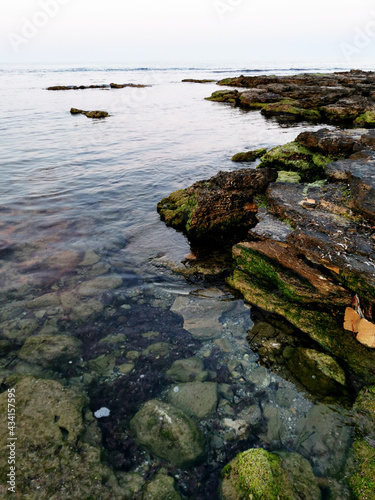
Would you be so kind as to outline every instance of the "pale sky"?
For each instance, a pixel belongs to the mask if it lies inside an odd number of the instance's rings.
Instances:
[[[356,66],[363,61],[375,64],[375,0],[315,0],[311,3],[300,0],[57,0],[2,0],[0,4],[0,63],[107,63],[137,65],[239,65],[257,61],[266,64],[289,62],[333,62]]]

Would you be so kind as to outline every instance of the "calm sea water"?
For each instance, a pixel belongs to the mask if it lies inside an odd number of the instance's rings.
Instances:
[[[263,68],[251,71],[242,68],[182,69],[141,69],[94,67],[8,67],[0,68],[0,173],[0,271],[3,329],[22,318],[35,318],[24,302],[49,292],[69,290],[94,275],[113,274],[122,278],[123,284],[114,292],[100,298],[106,309],[102,314],[81,324],[66,321],[64,312],[39,313],[37,333],[46,326],[70,332],[84,341],[83,362],[107,352],[98,347],[100,339],[109,334],[125,333],[128,337],[126,348],[139,351],[160,340],[170,343],[172,354],[163,361],[146,358],[136,365],[130,380],[137,391],[120,396],[116,377],[98,378],[94,384],[81,384],[91,397],[92,411],[103,405],[111,408],[111,417],[102,421],[103,447],[107,449],[112,465],[123,471],[136,470],[149,475],[158,465],[158,461],[147,463],[135,445],[129,446],[112,439],[118,425],[129,420],[142,403],[152,397],[162,397],[169,383],[161,376],[174,360],[198,354],[203,357],[213,379],[221,383],[238,384],[238,397],[247,395],[248,385],[243,378],[234,383],[229,372],[243,355],[257,365],[257,358],[245,342],[247,328],[232,341],[232,351],[217,353],[209,342],[190,341],[180,319],[169,311],[177,296],[202,296],[202,286],[177,274],[159,262],[180,263],[190,250],[187,239],[161,222],[156,211],[156,203],[173,191],[214,175],[220,170],[227,171],[242,167],[231,162],[232,154],[249,149],[268,148],[291,141],[302,131],[318,128],[305,123],[282,128],[276,121],[264,118],[259,111],[249,112],[203,99],[219,88],[215,84],[180,83],[183,78],[215,79],[242,74],[292,74],[304,71],[318,72],[320,68],[286,69]],[[275,441],[262,427],[252,441],[270,448],[292,449],[301,432],[301,422],[315,406],[310,397],[294,387],[297,413],[288,415],[275,402],[277,389],[289,385],[272,373],[268,383],[259,382],[263,400],[280,409],[279,419],[289,423],[282,442]],[[204,471],[176,474],[181,491],[193,498],[214,498],[219,469],[249,442],[243,436],[213,448]],[[311,446],[304,449],[300,442],[298,451],[310,456],[316,471],[322,475],[337,475],[343,462],[346,443],[332,471],[321,467],[321,450],[330,439],[318,431]],[[52,85],[74,85],[107,84],[112,82],[148,84],[144,89],[92,90],[52,92],[45,89]],[[92,250],[98,257],[102,270],[87,274],[77,267],[74,256]],[[111,116],[103,120],[91,120],[82,115],[72,116],[69,111],[71,107],[87,110],[107,110]],[[86,368],[82,365],[74,371],[61,371],[57,376],[65,383],[79,386]],[[37,370],[16,360],[2,363],[1,372]],[[194,474],[205,478],[206,489],[193,483]],[[229,289],[224,289],[225,301],[235,300]],[[158,339],[141,335],[151,331],[161,333]],[[16,352],[23,343],[15,338]],[[210,440],[210,421],[205,428]],[[332,418],[333,426],[343,427]],[[57,254],[60,263],[52,265]],[[218,422],[226,413],[214,417]],[[211,289],[207,297],[216,296]],[[334,447],[334,430],[330,435]],[[328,446],[326,460],[332,451]]]

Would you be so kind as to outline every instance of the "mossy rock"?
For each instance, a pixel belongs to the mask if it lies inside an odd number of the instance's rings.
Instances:
[[[211,96],[206,98],[205,99],[209,101],[220,102],[225,102],[233,104],[236,104],[238,99],[239,95],[238,91],[234,90],[225,90],[223,91],[217,91],[213,92]]]
[[[74,361],[80,356],[82,349],[82,342],[78,339],[70,335],[64,334],[38,334],[26,340],[18,355],[19,358],[30,363],[36,363],[46,367],[58,368],[62,365],[66,364],[70,361]]]
[[[280,182],[287,183],[297,184],[301,182],[301,177],[299,173],[298,172],[286,171],[279,171],[278,173],[278,177],[276,182]]]
[[[319,308],[316,309],[288,299],[286,295],[269,282],[265,281],[262,275],[256,276],[247,274],[244,270],[236,269],[228,280],[229,285],[241,292],[246,301],[270,312],[281,315],[297,328],[306,333],[314,340],[318,342],[324,349],[348,365],[351,371],[359,376],[369,384],[375,384],[375,376],[373,368],[375,364],[375,352],[356,341],[352,334],[344,330],[342,326],[344,318],[344,314],[337,319],[329,312],[323,311]]]
[[[177,229],[181,229],[188,228],[191,222],[194,211],[197,205],[197,202],[194,194],[188,194],[187,189],[179,190],[174,192],[166,198],[162,199],[157,206],[158,211],[162,219],[167,225]]]
[[[375,448],[371,446],[367,441],[358,438],[354,443],[347,471],[347,475],[348,483],[353,495],[354,499],[359,500],[375,500]]]
[[[250,498],[254,500],[296,500],[302,498],[306,500],[319,500],[321,497],[319,488],[317,484],[310,464],[300,455],[293,453],[278,454],[270,453],[262,448],[248,450],[238,455],[223,469],[221,474],[222,478],[219,490],[219,499],[224,500],[244,500]]]
[[[354,122],[355,125],[359,127],[371,128],[375,128],[375,111],[366,111],[366,112],[358,116]]]
[[[324,353],[319,352],[313,349],[299,348],[294,349],[290,354],[287,365],[290,370],[307,389],[313,393],[324,396],[332,394],[336,394],[342,390],[345,385],[346,381],[345,373],[338,363],[330,356]]]
[[[85,428],[81,412],[88,402],[88,398],[84,395],[63,387],[59,382],[50,380],[40,380],[30,377],[26,377],[14,386],[16,405],[16,455],[17,459],[16,470],[17,483],[16,492],[12,497],[18,500],[27,498],[45,500],[58,500],[62,498],[79,499],[87,499],[96,498],[121,500],[123,496],[113,473],[109,468],[100,463],[101,450],[85,442],[84,437]],[[0,457],[0,485],[6,485],[6,475],[9,471],[6,454],[2,453]],[[6,391],[0,395],[0,413],[4,416],[7,412],[8,392]],[[7,420],[3,417],[0,421],[0,432],[2,436],[8,435]],[[0,497],[5,498],[4,486],[0,486]]]
[[[175,488],[175,482],[173,478],[162,472],[159,472],[153,479],[145,488],[143,493],[142,500],[181,500],[182,498]]]
[[[282,99],[281,101],[274,103],[270,103],[262,107],[262,114],[269,116],[278,116],[283,115],[291,117],[302,120],[303,119],[311,121],[317,121],[322,119],[321,115],[319,111],[311,109],[307,109],[300,107],[299,102],[292,99]]]
[[[257,159],[266,154],[267,150],[266,148],[262,148],[257,150],[245,152],[238,153],[233,156],[232,159],[233,162],[253,162]]]
[[[192,419],[173,406],[157,400],[151,400],[146,403],[137,413],[133,418],[130,423],[131,428],[137,442],[149,450],[155,455],[170,462],[180,468],[188,468],[200,462],[205,458],[206,452],[204,437],[197,425]]]
[[[293,141],[282,146],[277,146],[266,153],[261,159],[260,167],[270,167],[275,168],[280,171],[290,171],[299,173],[303,182],[311,182],[325,178],[324,166],[332,161],[332,158],[311,151],[307,148],[300,145],[297,141]]]
[[[356,414],[355,419],[355,424],[357,428],[357,433],[361,436],[367,436],[371,439],[375,440],[375,385],[372,386],[364,387],[358,395],[353,408]]]

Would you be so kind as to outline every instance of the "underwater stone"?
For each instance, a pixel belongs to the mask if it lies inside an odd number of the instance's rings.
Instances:
[[[131,428],[137,442],[149,450],[155,455],[170,462],[178,467],[185,469],[199,463],[205,458],[206,450],[204,438],[196,423],[189,417],[177,408],[157,400],[151,400],[146,403],[138,412],[130,422]]]
[[[191,358],[183,359],[175,361],[172,365],[170,369],[166,372],[166,376],[171,379],[178,382],[190,382],[196,379],[203,372],[204,368],[203,362],[200,358],[196,357]]]
[[[180,384],[177,391],[173,387],[168,393],[168,401],[175,406],[183,410],[187,414],[201,418],[205,418],[216,409],[218,399],[217,384],[213,382],[207,382],[203,383],[197,382],[190,382],[188,383]]]
[[[121,278],[117,276],[102,276],[90,281],[85,282],[80,286],[78,290],[78,294],[86,297],[98,295],[107,291],[113,290],[121,286],[123,282]]]
[[[80,356],[82,349],[82,342],[78,339],[70,335],[62,334],[57,334],[53,335],[47,334],[40,334],[28,338],[25,342],[18,355],[19,358],[28,362],[31,363],[39,364],[45,367],[58,368],[62,365],[75,360]]]
[[[147,484],[145,488],[143,493],[142,500],[182,500],[182,498],[179,494],[174,487],[175,483],[174,479],[161,471]]]

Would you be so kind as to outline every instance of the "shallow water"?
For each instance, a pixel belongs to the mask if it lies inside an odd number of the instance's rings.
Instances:
[[[138,470],[148,479],[162,463],[136,446],[127,425],[142,403],[155,397],[163,398],[177,383],[165,374],[175,360],[197,356],[204,361],[205,380],[219,383],[219,396],[215,412],[198,420],[207,437],[210,450],[206,462],[194,471],[182,471],[170,467],[180,490],[190,498],[214,498],[220,469],[239,451],[254,446],[297,451],[309,459],[317,475],[338,478],[350,443],[351,428],[345,410],[333,402],[330,407],[319,403],[283,375],[260,366],[258,355],[251,350],[245,338],[253,326],[249,308],[219,279],[212,281],[185,278],[169,269],[191,251],[185,236],[163,225],[156,211],[156,203],[173,191],[218,173],[243,167],[229,161],[234,153],[248,149],[269,148],[293,140],[301,131],[319,128],[303,123],[287,127],[263,117],[258,111],[250,112],[203,100],[218,88],[213,83],[204,85],[181,83],[182,78],[220,78],[241,73],[237,70],[136,70],[44,67],[40,68],[4,68],[0,75],[1,125],[0,245],[1,317],[2,338],[11,339],[14,348],[1,362],[0,380],[11,373],[28,373],[54,378],[87,391],[93,411],[108,406],[111,416],[100,420],[108,462],[121,471]],[[26,337],[40,333],[70,333],[83,341],[82,359],[47,369],[16,357]],[[51,85],[84,85],[116,82],[151,84],[145,89],[91,90],[53,92],[44,90]],[[69,114],[70,107],[107,110],[111,116],[103,121]],[[197,317],[213,331],[212,338],[195,336],[189,322]],[[107,369],[96,375],[90,360],[116,352]],[[30,306],[30,301],[53,292],[51,303]],[[285,326],[278,324],[275,331],[282,334]]]

